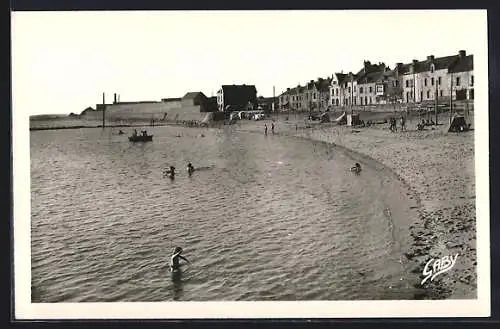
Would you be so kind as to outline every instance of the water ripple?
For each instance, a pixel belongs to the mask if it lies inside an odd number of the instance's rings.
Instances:
[[[153,143],[131,145],[125,137],[112,135],[109,130],[82,129],[78,131],[39,131],[31,133],[32,224],[32,298],[34,302],[213,300],[279,300],[378,299],[395,295],[387,292],[387,282],[398,276],[386,268],[395,260],[394,240],[387,214],[383,180],[387,179],[367,166],[361,176],[353,176],[346,170],[354,160],[324,144],[300,140],[269,138],[259,135],[208,129],[204,130],[205,138],[197,138],[196,130],[173,127],[148,128],[157,137]],[[170,254],[176,245],[182,246],[190,262],[178,277],[173,276],[167,268]],[[173,181],[162,176],[163,167],[173,164],[180,172]],[[189,178],[184,169],[187,161],[202,169]]]

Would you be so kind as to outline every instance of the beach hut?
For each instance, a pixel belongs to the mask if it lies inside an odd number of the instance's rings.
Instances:
[[[330,119],[328,113],[323,113],[320,117],[320,121],[321,123],[325,123],[330,122]]]
[[[347,117],[347,125],[349,126],[353,126],[360,125],[361,123],[359,118],[359,114],[348,114]]]
[[[338,123],[339,125],[344,124],[348,123],[347,122],[347,119],[346,112],[343,112],[339,117],[334,120],[334,122]]]
[[[470,124],[467,124],[464,116],[454,116],[451,122],[448,127],[447,131],[450,132],[461,132],[466,131],[470,129]]]

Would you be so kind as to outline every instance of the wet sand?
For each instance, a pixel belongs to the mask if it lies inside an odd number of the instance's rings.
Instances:
[[[391,133],[387,124],[369,128],[354,128],[336,125],[332,123],[320,124],[303,121],[291,121],[276,120],[276,134],[306,138],[331,143],[354,151],[360,154],[359,162],[363,163],[363,155],[391,169],[394,173],[407,187],[416,203],[416,216],[408,221],[407,240],[404,253],[404,260],[408,271],[414,274],[416,279],[414,285],[418,289],[414,299],[477,299],[475,183],[474,160],[474,131],[458,134],[445,132],[446,125],[439,126],[416,132],[415,123],[408,123],[408,131]],[[456,263],[452,269],[421,285],[420,281],[425,277],[422,273],[425,265],[430,259],[455,255],[459,254]],[[266,122],[271,133],[270,120],[256,122],[244,120],[237,124],[240,130],[262,131]],[[445,122],[444,116],[440,122]]]

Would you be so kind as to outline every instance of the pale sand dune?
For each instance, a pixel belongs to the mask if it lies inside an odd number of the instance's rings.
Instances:
[[[476,274],[476,225],[475,202],[474,145],[474,132],[445,134],[446,125],[440,126],[435,130],[416,131],[410,123],[408,132],[392,133],[387,129],[388,125],[382,125],[375,128],[365,128],[353,129],[346,126],[307,124],[303,121],[291,122],[277,121],[276,132],[281,135],[290,135],[333,143],[366,155],[392,169],[408,187],[419,203],[418,217],[410,221],[408,250],[404,253],[409,262],[410,270],[422,279],[422,271],[426,263],[432,258],[459,254],[455,267],[421,287],[420,281],[414,283],[421,292],[416,294],[415,298],[476,298],[477,289]],[[264,122],[270,125],[270,121],[253,122],[243,121],[240,129],[263,131]]]

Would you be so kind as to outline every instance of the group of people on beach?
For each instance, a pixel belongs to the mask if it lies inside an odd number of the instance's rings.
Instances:
[[[275,126],[273,121],[271,124],[271,129],[273,136],[275,132]],[[268,128],[267,124],[263,125],[265,126],[264,131],[266,136],[268,133]]]
[[[390,128],[391,132],[396,132],[397,130],[397,121],[395,117],[390,117],[389,121],[390,125]],[[406,120],[404,116],[401,116],[400,119],[401,131],[406,131]]]

